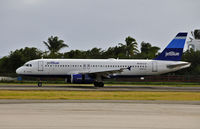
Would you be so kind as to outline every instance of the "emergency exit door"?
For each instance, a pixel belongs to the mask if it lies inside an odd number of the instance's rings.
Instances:
[[[155,61],[153,61],[152,64],[152,72],[157,72],[158,70],[157,62]]]
[[[86,70],[86,69],[89,70],[90,68],[90,64],[83,64],[83,69]]]

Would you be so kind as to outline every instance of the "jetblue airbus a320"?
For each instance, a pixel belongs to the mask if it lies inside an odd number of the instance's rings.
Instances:
[[[81,80],[81,82],[85,82],[88,78],[92,79],[95,87],[104,87],[103,78],[119,77],[128,76],[140,76],[157,75],[175,71],[185,68],[189,67],[191,63],[181,61],[180,62],[187,35],[184,31],[183,33],[178,33],[176,36],[163,51],[159,56],[154,59],[150,60],[123,59],[39,59],[30,61],[26,63],[22,66],[16,70],[16,73],[20,75],[29,76],[39,77],[39,78],[48,76],[49,77],[64,77],[68,79],[72,83],[77,79]],[[42,86],[42,82],[38,82],[38,86]]]

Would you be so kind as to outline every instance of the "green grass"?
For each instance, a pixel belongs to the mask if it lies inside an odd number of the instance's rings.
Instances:
[[[165,100],[184,101],[200,101],[200,92],[137,92],[133,91],[123,92],[117,91],[111,92],[97,91],[13,91],[1,90],[0,93],[0,99],[43,99],[47,100],[48,99],[52,99],[56,100],[57,99],[76,100]]]

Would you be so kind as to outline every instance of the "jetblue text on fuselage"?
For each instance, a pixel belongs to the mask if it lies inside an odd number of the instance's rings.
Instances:
[[[181,54],[179,52],[169,51],[171,52],[166,52],[165,55],[165,57],[170,56],[179,56]]]
[[[47,65],[52,64],[59,64],[59,62],[50,61],[52,62],[47,62]]]

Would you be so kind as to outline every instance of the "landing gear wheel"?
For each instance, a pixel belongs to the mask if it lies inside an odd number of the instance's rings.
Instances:
[[[97,87],[104,87],[104,83],[102,82],[94,82],[94,86]]]
[[[103,82],[99,82],[99,87],[104,87],[104,83]]]
[[[42,82],[38,82],[38,87],[42,87]]]

